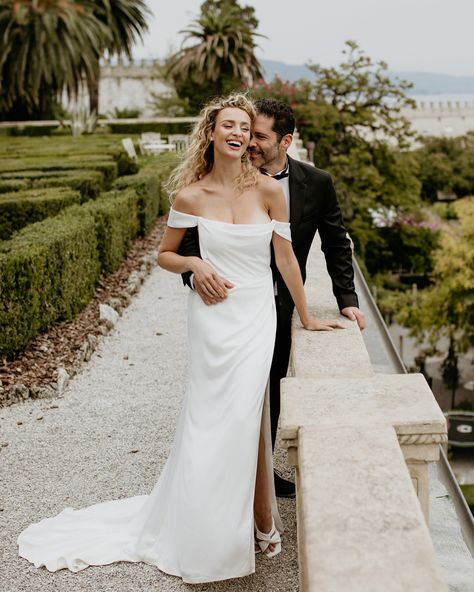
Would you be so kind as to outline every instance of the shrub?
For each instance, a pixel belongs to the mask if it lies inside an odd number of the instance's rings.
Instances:
[[[120,192],[108,192],[95,201],[73,210],[80,216],[84,212],[93,217],[95,224],[95,231],[100,263],[102,272],[109,273],[114,271],[119,267],[128,248],[130,240],[137,236],[140,230],[139,209],[139,199],[135,191],[131,190]]]
[[[114,184],[114,188],[120,191],[128,191],[133,190],[137,197],[137,201],[139,225],[139,231],[141,235],[147,234],[153,226],[160,209],[160,181],[159,176],[155,172],[142,168],[138,174],[117,179]]]
[[[104,177],[101,172],[92,170],[84,170],[72,169],[74,170],[52,171],[33,170],[27,171],[19,171],[4,173],[0,173],[0,182],[5,181],[6,186],[13,182],[21,181],[20,187],[26,189],[34,189],[50,187],[67,187],[79,191],[84,201],[91,199],[95,199],[103,189],[104,183]]]
[[[0,195],[0,240],[6,240],[16,231],[27,225],[58,214],[61,210],[67,207],[81,202],[81,194],[77,191],[63,188],[53,189],[38,189]]]
[[[10,138],[7,143],[0,138],[0,156],[8,158],[14,156],[19,158],[38,157],[58,158],[71,157],[69,156],[94,155],[95,160],[101,160],[104,156],[116,159],[121,152],[123,152],[123,148],[119,140],[116,136],[104,136],[60,137],[56,136],[49,138],[32,138],[27,141],[21,138]]]
[[[69,319],[85,307],[92,297],[100,270],[95,230],[94,218],[85,211],[80,216],[67,210],[60,215],[29,226],[20,231],[13,239],[0,244],[0,292],[2,296],[0,303],[0,354],[10,357],[24,349],[31,338],[56,322]]]
[[[32,181],[32,188],[51,187],[68,187],[77,190],[81,195],[82,201],[86,201],[90,199],[94,199],[100,194],[104,187],[104,177],[102,173],[98,171],[79,170],[77,171],[72,171],[68,175],[66,171],[59,176],[46,176]]]
[[[193,119],[189,122],[184,122],[180,121],[171,123],[154,122],[150,122],[118,123],[109,123],[108,126],[112,134],[130,135],[139,134],[146,132],[158,132],[165,135],[170,134],[189,134],[194,124]]]
[[[136,174],[139,169],[138,164],[124,152],[121,152],[116,159],[118,172],[118,176],[120,177],[122,176]]]
[[[0,178],[6,180],[15,180],[22,179],[26,181],[30,181],[36,179],[47,177],[57,177],[63,175],[67,173],[67,171],[47,171],[39,169],[34,169],[32,170],[21,170],[8,172],[4,172],[0,173]]]
[[[0,194],[12,192],[17,191],[28,188],[28,184],[26,181],[19,179],[0,179]]]
[[[139,118],[141,114],[140,109],[134,108],[128,108],[120,109],[116,107],[112,113],[111,112],[111,117],[117,119],[126,119]]]
[[[120,178],[115,181],[114,188],[121,190],[128,188],[133,188],[137,193],[139,200],[140,234],[147,234],[153,226],[158,215],[167,213],[169,210],[169,202],[164,190],[163,185],[176,165],[178,160],[177,155],[166,154],[145,160],[139,172],[135,175]]]
[[[115,271],[120,264],[131,240],[138,234],[146,234],[153,227],[157,214],[166,211],[169,207],[162,185],[177,162],[177,155],[161,155],[140,160],[143,164],[139,172],[116,180],[113,191],[101,195],[95,200],[79,206],[80,195],[77,190],[62,188],[43,188],[28,192],[12,193],[2,201],[25,205],[28,200],[52,208],[53,197],[73,196],[71,205],[55,216],[30,225],[20,230],[10,239],[0,244],[0,327],[0,354],[11,358],[26,347],[30,339],[56,322],[71,318],[89,302],[100,274]],[[12,178],[20,171],[11,170],[2,174],[12,176],[2,180],[6,183],[71,182],[82,175],[86,178],[92,172],[79,169],[81,164],[65,160],[66,166],[79,165],[71,171],[57,163],[42,171],[38,171],[38,159],[28,158],[25,180]],[[118,164],[110,161],[103,164],[116,172]],[[86,167],[96,169],[97,163],[88,161]]]
[[[49,136],[53,130],[57,129],[60,126],[57,124],[52,124],[30,125],[26,125],[19,123],[19,124],[4,128],[0,131],[0,135],[13,136],[27,136],[32,137],[45,136]]]
[[[0,174],[4,178],[6,173],[13,173],[16,175],[21,172],[34,172],[35,176],[39,170],[44,173],[51,173],[69,171],[75,170],[78,171],[85,169],[98,171],[102,173],[104,178],[104,188],[108,189],[117,177],[118,170],[117,163],[111,158],[102,157],[104,160],[90,159],[85,156],[81,156],[78,160],[70,158],[65,158],[56,160],[42,157],[34,158],[30,157],[19,159],[5,159],[0,164]]]

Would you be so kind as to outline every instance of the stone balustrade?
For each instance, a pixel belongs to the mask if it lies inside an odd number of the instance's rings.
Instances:
[[[428,463],[438,460],[440,443],[447,440],[445,419],[422,375],[381,375],[374,372],[357,325],[348,321],[347,330],[324,333],[312,333],[303,330],[295,319],[290,375],[282,384],[281,439],[288,452],[288,461],[296,470],[300,590],[314,592],[390,592],[411,590],[437,592],[447,590],[433,547],[428,528]],[[317,240],[309,256],[306,289],[313,314],[321,318],[337,317],[338,312]]]

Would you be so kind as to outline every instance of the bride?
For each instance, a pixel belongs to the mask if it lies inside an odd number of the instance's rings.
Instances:
[[[267,386],[274,344],[276,319],[270,258],[270,243],[274,248],[277,266],[291,294],[303,326],[310,330],[329,330],[344,326],[337,321],[317,321],[309,317],[299,266],[293,253],[285,199],[279,182],[260,174],[249,162],[247,152],[255,110],[246,95],[237,94],[215,100],[205,107],[191,137],[189,150],[169,181],[173,202],[158,258],[159,266],[176,273],[191,271],[210,294],[229,295],[219,304],[207,307],[195,291],[189,294],[188,313],[189,376],[188,385],[170,456],[151,494],[99,503],[79,510],[68,508],[56,516],[29,526],[18,538],[20,556],[53,572],[65,568],[75,572],[91,565],[102,565],[119,561],[146,562],[189,583],[213,582],[247,575],[255,571],[255,552],[261,552],[269,559],[280,552],[282,527],[274,494]],[[197,225],[202,258],[180,256],[178,251],[186,229]]]

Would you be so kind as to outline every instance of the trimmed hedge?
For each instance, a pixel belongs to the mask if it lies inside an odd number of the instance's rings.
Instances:
[[[172,171],[177,164],[179,159],[178,155],[164,154],[157,159],[150,160],[144,164],[138,173],[134,175],[117,179],[114,184],[114,188],[121,190],[133,188],[139,197],[139,212],[141,233],[146,234],[150,231],[154,224],[157,216],[168,213],[170,205],[169,201],[163,186]]]
[[[0,179],[0,194],[6,193],[23,190],[23,189],[27,189],[29,184],[25,181],[18,179]]]
[[[7,240],[15,232],[28,225],[52,216],[56,215],[63,209],[74,204],[79,204],[82,200],[81,194],[77,191],[63,188],[53,189],[38,189],[0,195],[0,240]]]
[[[0,130],[0,136],[10,136],[14,137],[21,136],[28,136],[32,137],[45,136],[49,136],[55,129],[59,128],[59,124],[44,124],[40,126],[34,126],[22,125],[21,123],[14,126],[16,127],[2,128]]]
[[[11,240],[0,244],[0,313],[0,353],[9,357],[23,350],[32,337],[56,322],[70,319],[87,305],[93,295],[100,271],[94,218],[85,212],[80,216],[67,210],[63,214],[29,226],[21,231]]]
[[[110,155],[105,154],[101,155],[89,154],[79,156],[65,152],[61,157],[61,155],[53,156],[40,154],[20,157],[14,154],[4,158],[0,162],[0,172],[10,172],[34,170],[60,170],[78,168],[89,168],[88,163],[104,162],[113,163],[115,159]]]
[[[74,155],[78,156],[96,154],[100,158],[105,155],[117,159],[120,153],[124,151],[119,139],[115,136],[110,135],[106,136],[99,136],[95,135],[91,136],[74,137],[34,138],[28,140],[11,138],[7,142],[0,137],[0,156],[3,158],[15,157],[13,158],[39,157],[60,158],[69,155]]]
[[[65,149],[62,155],[56,150],[53,154],[49,154],[40,150],[38,154],[34,155],[30,153],[23,155],[13,155],[8,152],[0,162],[0,172],[4,173],[37,170],[42,170],[46,171],[83,168],[88,169],[93,168],[104,163],[116,163],[118,175],[135,174],[138,170],[138,164],[121,149],[116,148],[112,151],[95,153],[81,151],[77,153],[73,151],[68,151]]]
[[[23,179],[26,181],[28,181],[45,177],[57,177],[65,174],[70,171],[52,170],[54,171],[46,171],[39,169],[34,169],[30,170],[20,170],[9,172],[0,172],[0,178],[5,180],[14,179]],[[76,172],[74,169],[72,172]]]
[[[97,198],[104,188],[104,177],[102,173],[98,171],[93,171],[83,170],[81,171],[72,171],[71,174],[58,176],[44,177],[32,181],[32,188],[42,188],[67,187],[79,191],[83,201]]]
[[[118,177],[135,174],[139,171],[139,167],[136,161],[129,157],[125,152],[121,152],[116,159],[117,165]]]
[[[30,339],[56,322],[70,318],[87,305],[91,298],[101,272],[108,273],[118,268],[132,239],[139,234],[145,234],[153,227],[157,214],[165,212],[169,208],[167,199],[163,194],[162,185],[177,162],[177,155],[161,156],[144,160],[144,166],[137,174],[117,180],[113,191],[100,195],[96,200],[66,208],[56,216],[25,227],[10,239],[0,244],[0,354],[11,358],[26,347]],[[48,193],[61,190],[48,189]]]
[[[95,222],[95,231],[100,263],[102,272],[109,273],[118,269],[128,249],[130,241],[140,233],[139,204],[139,198],[134,190],[106,193],[94,202],[89,203],[77,209],[77,214],[81,216],[85,212],[93,217]]]
[[[75,169],[63,171],[43,171],[39,170],[19,171],[4,173],[0,173],[0,184],[5,181],[6,186],[11,185],[13,181],[21,181],[18,188],[29,189],[33,189],[51,187],[65,187],[77,190],[81,193],[84,201],[91,199],[95,199],[104,188],[104,178],[102,173],[98,171],[82,169],[80,170]]]
[[[143,167],[137,175],[120,178],[114,183],[114,188],[120,191],[127,191],[134,190],[137,196],[137,200],[140,231],[141,236],[147,234],[153,226],[156,219],[160,212],[161,192],[160,179],[156,172],[149,171]]]
[[[131,135],[140,134],[146,132],[158,132],[164,135],[173,134],[189,134],[195,124],[191,123],[178,122],[172,123],[148,122],[139,122],[131,123],[120,122],[116,123],[109,123],[107,124],[112,134]]]
[[[8,173],[18,173],[24,171],[29,171],[60,172],[77,170],[76,171],[87,169],[101,172],[104,177],[104,187],[108,190],[118,174],[117,163],[112,159],[106,159],[104,156],[102,161],[91,159],[77,161],[65,158],[57,161],[45,158],[39,158],[11,159],[0,162],[0,175]]]

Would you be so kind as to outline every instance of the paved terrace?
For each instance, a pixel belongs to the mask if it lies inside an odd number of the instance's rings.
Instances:
[[[124,563],[89,568],[75,575],[65,570],[51,574],[43,568],[37,570],[25,560],[17,557],[16,536],[28,524],[57,513],[68,506],[78,508],[102,501],[147,493],[151,490],[167,458],[184,390],[186,371],[186,292],[177,276],[156,267],[111,334],[106,337],[90,361],[71,383],[61,399],[30,401],[0,410],[0,538],[0,592],[153,592],[190,590],[189,586],[149,565]],[[295,500],[285,500],[279,505],[287,529],[282,553],[272,561],[257,555],[256,575],[215,584],[195,585],[192,591],[256,591],[289,592],[298,590]],[[280,455],[277,463],[284,469],[286,460]]]

